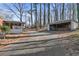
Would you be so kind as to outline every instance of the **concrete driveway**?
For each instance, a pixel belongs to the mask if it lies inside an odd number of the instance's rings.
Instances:
[[[64,38],[72,34],[66,33],[62,34],[64,33],[60,34],[54,34],[47,32],[30,32],[32,33],[27,33],[30,34],[32,37],[25,38],[24,40],[21,40],[18,42],[10,44],[7,45],[7,47],[2,49],[0,47],[0,55],[3,56],[62,56],[67,55],[66,47],[65,46],[69,43],[71,42],[69,40],[65,40]]]

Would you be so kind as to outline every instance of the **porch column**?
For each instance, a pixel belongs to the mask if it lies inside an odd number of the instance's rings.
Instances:
[[[9,26],[11,30],[11,23],[9,23]]]

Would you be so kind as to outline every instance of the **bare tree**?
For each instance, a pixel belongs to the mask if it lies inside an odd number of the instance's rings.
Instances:
[[[14,4],[12,5],[16,8],[20,15],[20,19],[21,23],[22,21],[23,17],[22,19],[23,15],[24,9],[23,11],[24,4],[22,3],[17,3],[19,4]]]
[[[3,4],[7,9],[14,13],[14,15],[16,15],[19,19],[19,17],[15,10],[14,10],[7,4]]]
[[[8,4],[4,4],[5,7],[7,7],[7,9],[14,13],[20,20],[22,23],[22,19],[24,10],[23,11],[24,4],[22,3],[16,3],[14,4],[10,4],[15,8],[10,7]],[[16,10],[15,11],[15,9],[16,9]]]

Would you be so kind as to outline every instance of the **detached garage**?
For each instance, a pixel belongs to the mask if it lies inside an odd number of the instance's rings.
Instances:
[[[78,27],[78,22],[74,20],[63,20],[61,21],[56,21],[48,26],[49,30],[56,31],[65,31],[68,30],[66,31],[71,30],[76,30]]]

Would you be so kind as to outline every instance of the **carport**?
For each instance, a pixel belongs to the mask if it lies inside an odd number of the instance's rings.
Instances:
[[[78,23],[74,21],[70,20],[66,20],[62,21],[57,21],[49,25],[49,29],[55,31],[65,31],[68,30],[66,31],[73,30],[74,30],[78,27]]]
[[[50,25],[50,30],[61,30],[59,31],[64,30],[70,30],[69,25],[70,27],[70,22],[67,23],[66,23],[54,24]]]

